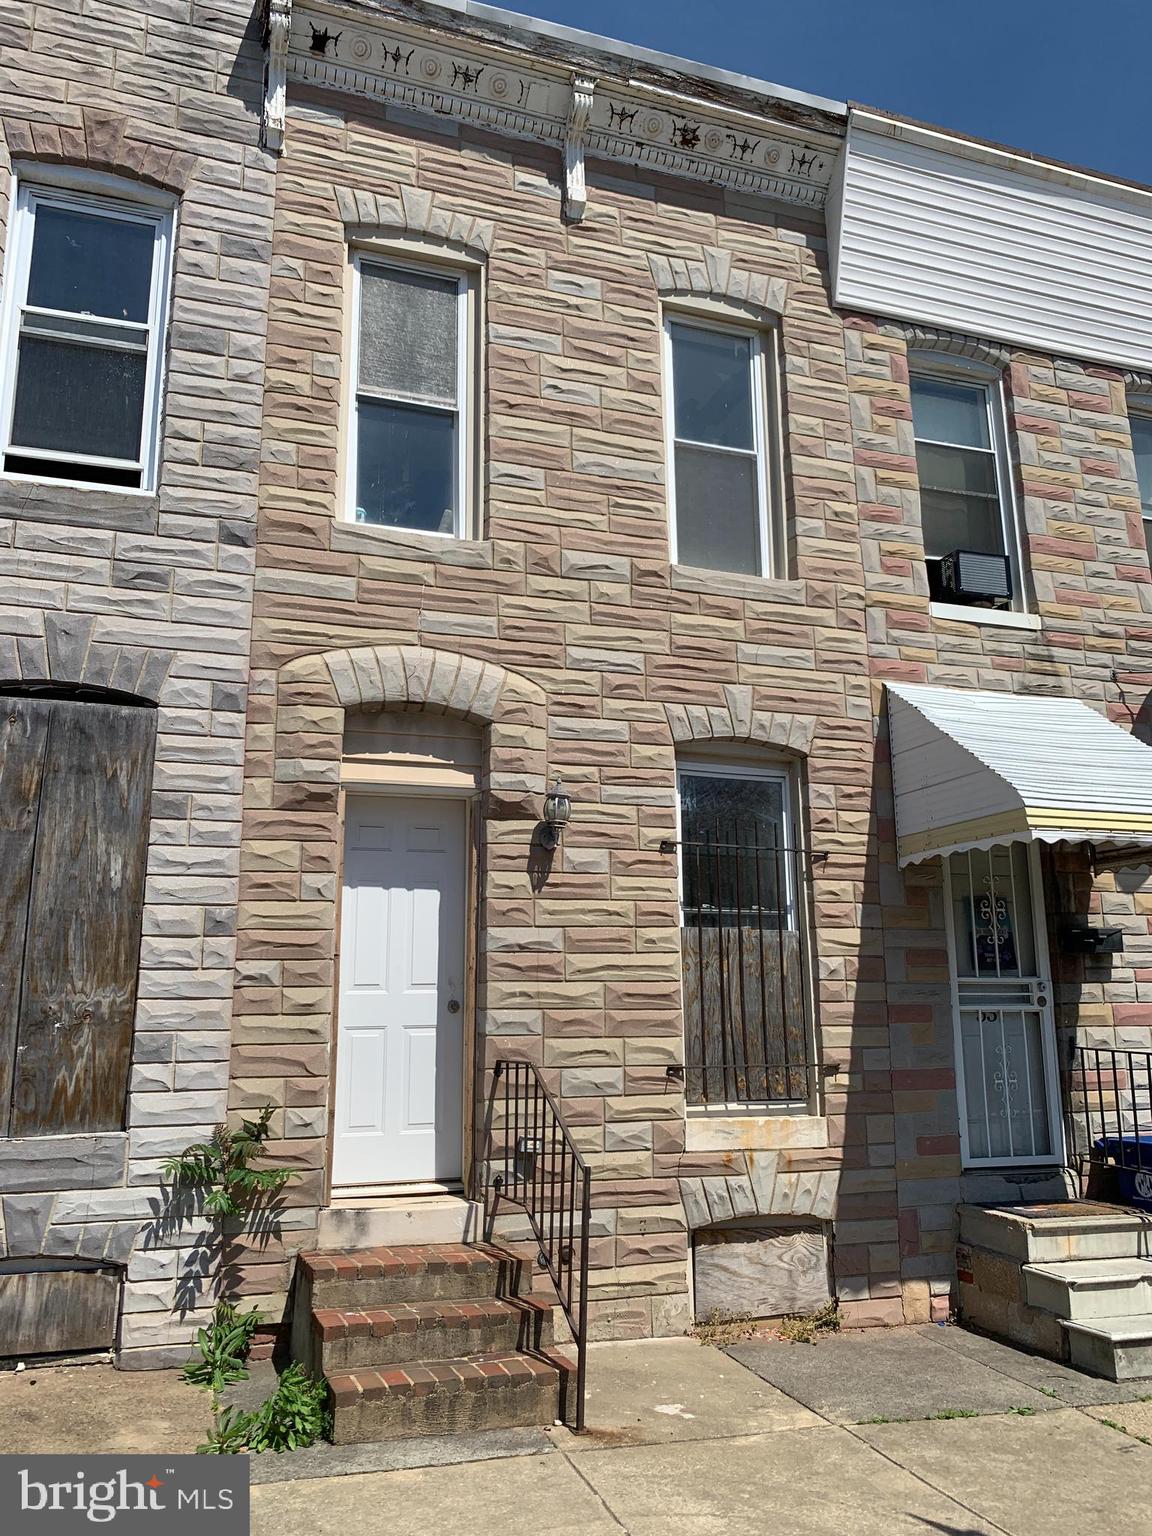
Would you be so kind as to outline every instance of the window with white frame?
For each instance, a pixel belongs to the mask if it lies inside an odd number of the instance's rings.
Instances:
[[[7,474],[146,490],[155,486],[173,222],[173,208],[23,183],[17,191],[9,237],[3,339],[4,375],[0,411],[3,433],[3,470]]]
[[[1149,400],[1149,413],[1133,413],[1129,420],[1136,466],[1145,541],[1150,561],[1152,561],[1152,400]]]
[[[814,1092],[799,915],[806,862],[797,847],[791,778],[785,768],[709,761],[680,763],[679,776],[683,1000],[685,1035],[686,1094],[689,1104],[704,1107],[807,1102]]]
[[[1014,512],[1007,463],[1002,398],[999,381],[982,369],[965,370],[958,361],[952,366],[912,368],[911,391],[924,546],[931,596],[938,601],[1007,608],[1020,605],[1021,588]]]
[[[470,527],[469,402],[472,280],[467,272],[430,265],[421,266],[358,252],[354,257],[353,402],[348,483],[349,517],[359,523],[444,535],[465,536]]]
[[[678,564],[764,576],[772,574],[772,476],[770,470],[770,379],[771,334],[670,314],[665,319],[666,371],[671,394],[669,472],[672,557]]]

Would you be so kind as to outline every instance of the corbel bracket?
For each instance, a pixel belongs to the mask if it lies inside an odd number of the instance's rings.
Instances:
[[[579,222],[584,215],[587,199],[584,155],[586,135],[597,82],[591,78],[578,75],[573,77],[572,87],[573,95],[567,122],[564,143],[564,206],[565,216],[569,222]]]
[[[264,148],[277,155],[283,152],[285,131],[286,105],[287,67],[291,21],[292,0],[266,0],[264,38],[266,54],[264,95],[262,119],[262,135]]]

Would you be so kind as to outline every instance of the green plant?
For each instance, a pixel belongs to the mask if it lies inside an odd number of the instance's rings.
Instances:
[[[1008,1409],[1009,1413],[1021,1416],[1031,1416],[1035,1414],[1036,1410],[1030,1406],[1014,1406]]]
[[[755,1320],[748,1314],[729,1313],[720,1308],[714,1308],[703,1321],[696,1323],[689,1332],[703,1345],[722,1348],[753,1336],[756,1330]]]
[[[197,1453],[222,1455],[241,1454],[248,1449],[249,1420],[254,1416],[232,1406],[216,1417],[206,1442],[197,1448]]]
[[[216,1127],[209,1141],[190,1145],[181,1155],[164,1163],[164,1173],[173,1183],[206,1191],[203,1210],[214,1215],[239,1215],[247,1212],[260,1196],[277,1194],[294,1175],[291,1170],[279,1168],[254,1169],[251,1164],[269,1138],[273,1107],[267,1104],[255,1119],[243,1121],[236,1131],[223,1124]]]
[[[1058,1393],[1053,1389],[1038,1385],[1037,1390],[1044,1395],[1050,1398],[1056,1399],[1058,1397]]]
[[[199,1331],[197,1337],[198,1358],[187,1362],[183,1369],[183,1379],[190,1384],[206,1387],[213,1394],[214,1406],[223,1387],[247,1378],[248,1373],[245,1363],[256,1330],[263,1319],[261,1313],[255,1309],[243,1315],[231,1301],[217,1300],[211,1322]]]
[[[977,1410],[955,1409],[945,1409],[929,1416],[934,1420],[948,1420],[974,1417],[978,1416]]]
[[[836,1301],[831,1301],[810,1314],[791,1314],[781,1319],[776,1330],[780,1337],[794,1342],[816,1344],[821,1335],[838,1331],[842,1323]]]
[[[309,1446],[329,1432],[330,1422],[327,1382],[323,1379],[312,1378],[299,1363],[289,1366],[281,1376],[276,1393],[255,1412],[249,1436],[249,1449],[254,1452],[268,1451],[281,1452]]]
[[[275,1393],[253,1412],[230,1408],[216,1418],[208,1439],[197,1451],[201,1454],[238,1454],[244,1452],[281,1452],[305,1448],[329,1433],[331,1420],[326,1381],[311,1377],[300,1364],[292,1364],[281,1376]]]

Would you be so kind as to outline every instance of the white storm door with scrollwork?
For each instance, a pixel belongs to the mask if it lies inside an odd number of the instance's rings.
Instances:
[[[1058,1161],[1061,1157],[1058,1082],[1042,911],[1037,904],[1041,878],[1035,850],[1020,844],[954,854],[945,863],[956,1034],[962,1149],[965,1166],[1036,1165]]]

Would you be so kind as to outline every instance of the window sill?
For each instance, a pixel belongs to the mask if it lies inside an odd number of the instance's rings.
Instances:
[[[690,1106],[686,1118],[686,1151],[776,1150],[791,1148],[826,1148],[829,1144],[827,1119],[813,1113],[802,1106],[768,1107],[758,1114],[734,1114]]]
[[[1043,626],[1039,615],[1022,612],[987,609],[979,609],[958,604],[951,604],[932,601],[928,604],[931,617],[976,625],[1037,631]]]
[[[802,603],[807,601],[804,583],[784,577],[769,575],[755,575],[682,565],[673,562],[671,566],[671,585],[674,590],[692,591],[729,597],[767,598]]]
[[[473,538],[401,529],[338,518],[333,522],[332,549],[371,552],[430,559],[445,564],[487,569],[492,567],[494,558],[492,541]]]

